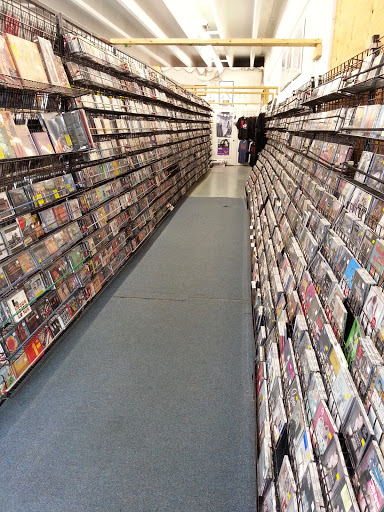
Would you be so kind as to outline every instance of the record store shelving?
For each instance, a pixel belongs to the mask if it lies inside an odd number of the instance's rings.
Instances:
[[[281,104],[271,103],[267,109],[267,145],[260,155],[246,185],[246,191],[250,216],[251,242],[253,315],[256,349],[255,378],[256,390],[258,499],[261,511],[347,511],[376,512],[384,510],[384,218],[384,40],[379,39],[366,51],[326,74],[306,84]]]
[[[0,403],[10,395],[17,385],[62,333],[76,320],[149,237],[163,218],[208,169],[211,155],[211,108],[200,98],[190,94],[169,79],[85,31],[74,23],[40,6],[37,2],[5,0],[0,5],[0,278]]]

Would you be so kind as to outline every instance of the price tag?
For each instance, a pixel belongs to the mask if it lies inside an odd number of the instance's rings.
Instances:
[[[60,197],[60,195],[59,195],[57,190],[55,189],[54,188],[53,192],[56,199],[59,199]]]
[[[44,199],[42,199],[42,195],[41,194],[37,194],[36,197],[38,200],[38,204],[40,205],[44,205]]]
[[[72,142],[70,137],[66,132],[65,137],[65,139],[68,146],[72,146]]]
[[[17,48],[15,44],[13,42],[12,45],[11,44],[13,51],[13,52],[16,58],[19,58],[19,56]]]
[[[0,159],[4,159],[5,158],[4,153],[0,145]]]

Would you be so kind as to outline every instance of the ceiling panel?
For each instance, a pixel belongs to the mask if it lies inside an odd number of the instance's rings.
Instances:
[[[198,14],[197,19],[201,20],[201,26],[204,19],[208,20],[208,31],[216,31],[220,29],[220,35],[212,33],[211,37],[239,38],[252,37],[253,16],[255,3],[260,2],[258,11],[260,15],[257,37],[273,37],[276,30],[276,25],[285,7],[287,0],[242,0],[238,2],[231,0],[179,0],[179,4],[185,4],[185,12],[192,8]],[[48,0],[49,8],[54,9],[75,20],[89,30],[102,37],[108,39],[112,37],[156,37],[139,17],[133,16],[129,10],[122,5],[124,0]],[[153,66],[159,65],[180,67],[186,65],[182,60],[191,62],[193,66],[203,67],[205,64],[197,50],[192,47],[179,47],[186,56],[183,60],[181,54],[169,47],[156,47],[142,47],[118,48],[129,54]],[[186,37],[185,33],[165,4],[165,0],[135,0],[136,4],[152,19],[167,37]],[[251,49],[246,47],[219,48],[219,47],[214,50],[221,59],[228,55],[232,57],[245,57],[250,55]],[[254,55],[265,55],[265,48],[254,48]],[[200,25],[197,29],[202,30]]]

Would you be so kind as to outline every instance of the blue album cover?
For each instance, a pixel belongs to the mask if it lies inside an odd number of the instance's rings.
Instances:
[[[351,289],[352,285],[352,279],[355,272],[360,266],[354,258],[352,258],[347,267],[344,274],[344,277],[347,281],[348,288]]]

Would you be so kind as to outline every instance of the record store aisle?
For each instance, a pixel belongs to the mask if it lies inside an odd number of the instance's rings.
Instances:
[[[59,344],[50,352],[15,395],[0,408],[1,456],[0,460],[1,490],[5,506],[4,511],[52,512],[56,511],[189,512],[246,512],[255,510],[254,427],[251,377],[253,354],[248,251],[248,220],[243,191],[249,168],[228,167],[212,170],[206,178],[163,224],[142,250]]]

